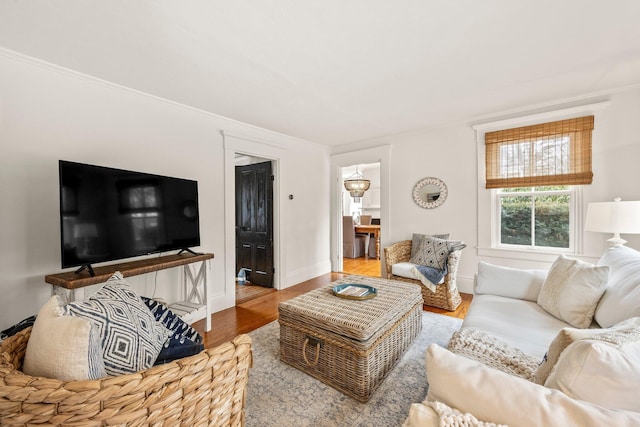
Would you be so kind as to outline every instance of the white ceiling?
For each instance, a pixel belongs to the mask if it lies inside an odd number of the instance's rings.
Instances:
[[[224,0],[0,0],[0,46],[55,64],[243,122],[328,145],[336,145],[464,121],[501,112],[594,94],[640,82],[640,0],[345,0]]]

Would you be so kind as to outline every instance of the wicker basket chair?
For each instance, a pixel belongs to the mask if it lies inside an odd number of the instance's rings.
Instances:
[[[450,253],[447,260],[448,266],[447,273],[444,278],[444,283],[436,287],[436,293],[433,292],[423,285],[419,280],[406,278],[392,274],[392,266],[397,263],[404,262],[409,262],[411,255],[412,240],[405,240],[393,244],[384,248],[384,253],[386,269],[387,279],[398,280],[417,284],[421,287],[424,303],[426,305],[435,307],[450,311],[454,311],[461,304],[461,298],[456,285],[456,277],[461,254],[462,250],[457,250]]]
[[[21,369],[31,331],[31,326],[0,343],[0,425],[95,426],[117,425],[128,426],[244,426],[244,413],[245,393],[249,369],[252,363],[251,339],[246,335],[240,335],[231,341],[198,354],[132,374],[108,377],[97,380],[75,381],[63,381],[25,375]]]

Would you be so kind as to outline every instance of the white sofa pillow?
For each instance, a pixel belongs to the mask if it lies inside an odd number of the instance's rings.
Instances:
[[[586,329],[564,328],[558,333],[550,345],[548,350],[543,360],[538,367],[535,373],[535,382],[539,384],[544,384],[552,370],[557,363],[563,351],[575,341],[589,339],[600,339],[605,340],[616,339],[620,336],[629,336],[637,334],[637,330],[640,330],[640,317],[635,317],[624,321],[609,328]]]
[[[601,327],[610,327],[628,318],[640,316],[640,252],[625,246],[607,249],[598,262],[598,266],[610,266],[610,276],[606,290],[597,306],[594,318]]]
[[[579,260],[569,258],[561,254],[553,264],[541,289],[537,301],[539,305],[552,315],[567,322],[571,325],[578,328],[588,328],[591,324],[597,304],[604,292],[606,287],[609,273],[609,266],[598,266]]]
[[[52,296],[49,300],[40,310],[36,318],[27,347],[23,365],[23,372],[28,375],[57,379],[64,381],[97,379],[106,376],[98,330],[87,320],[75,317],[62,315],[63,305],[58,296]]]
[[[612,410],[571,398],[557,390],[551,389],[488,367],[478,362],[452,353],[433,343],[427,350],[426,365],[429,387],[427,399],[431,401],[440,401],[464,413],[469,412],[479,419],[490,422],[505,424],[512,427],[551,426],[572,426],[591,427],[614,426],[640,426],[640,413],[628,411]]]
[[[634,328],[629,331],[614,331],[608,334],[603,334],[589,340],[579,340],[569,345],[562,353],[557,363],[546,381],[544,386],[560,390],[570,397],[614,409],[619,409],[640,412],[640,401],[637,394],[640,383],[640,328]]]
[[[518,269],[495,265],[480,261],[478,265],[478,272],[476,280],[475,294],[488,294],[526,300],[536,302],[541,288],[547,275],[547,270],[540,270],[532,269],[528,270]]]

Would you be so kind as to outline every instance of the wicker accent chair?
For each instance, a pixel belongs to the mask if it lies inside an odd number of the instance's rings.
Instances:
[[[132,374],[108,377],[97,380],[75,381],[65,381],[29,376],[20,371],[31,332],[31,326],[0,343],[0,425],[95,426],[118,425],[125,426],[244,426],[245,393],[249,369],[252,363],[251,339],[246,335],[240,335],[233,340],[198,354]]]
[[[448,273],[445,275],[443,284],[437,286],[437,291],[434,293],[423,285],[419,280],[406,278],[392,274],[392,266],[397,263],[404,262],[409,262],[411,255],[412,240],[405,240],[393,244],[384,248],[384,253],[386,269],[387,279],[398,280],[413,283],[420,286],[422,290],[423,299],[425,305],[436,307],[449,311],[454,311],[461,304],[461,298],[456,285],[456,277],[461,254],[462,250],[457,250],[450,253],[448,259]]]

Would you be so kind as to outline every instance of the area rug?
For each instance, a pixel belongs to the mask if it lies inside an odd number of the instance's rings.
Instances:
[[[410,404],[423,401],[427,393],[425,366],[425,355],[427,347],[434,342],[445,348],[453,333],[461,326],[461,320],[423,311],[421,333],[372,396],[368,403],[364,404],[350,398],[310,376],[284,363],[279,360],[279,323],[275,321],[248,334],[253,338],[254,365],[249,374],[246,408],[246,426],[250,427],[359,426],[401,426],[409,412]]]

